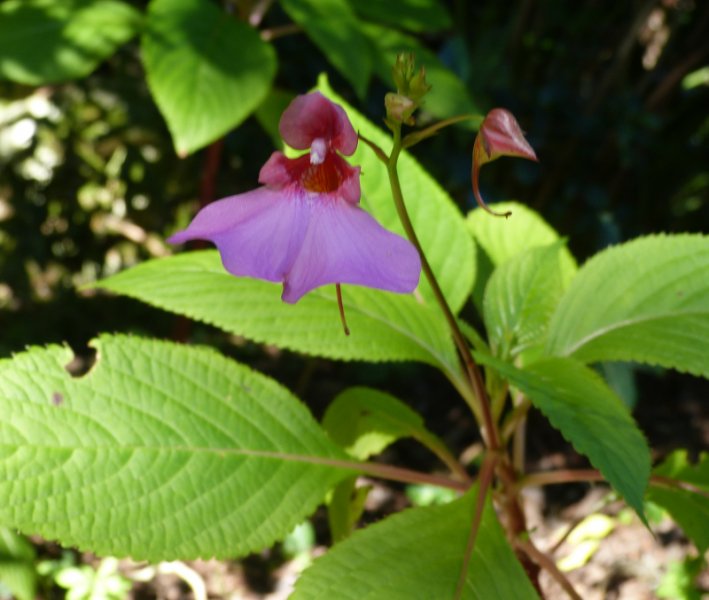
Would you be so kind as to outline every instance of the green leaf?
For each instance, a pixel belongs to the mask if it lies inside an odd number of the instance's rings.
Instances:
[[[338,483],[332,491],[327,505],[328,517],[328,523],[333,544],[340,542],[351,534],[364,511],[367,497],[373,486],[365,484],[357,487],[357,477],[350,477]]]
[[[481,353],[474,353],[478,361],[493,368],[526,396],[549,420],[578,451],[588,457],[590,461],[637,512],[643,518],[643,499],[650,473],[650,452],[645,439],[622,402],[605,383],[599,375],[574,359],[562,358],[546,358],[521,369],[508,363]]]
[[[519,254],[526,253],[529,249],[541,246],[547,246],[558,241],[560,237],[554,229],[542,219],[540,215],[522,204],[515,202],[503,202],[494,205],[495,209],[502,212],[511,211],[512,215],[506,219],[495,217],[478,208],[468,213],[467,224],[478,246],[477,261],[477,278],[473,297],[477,306],[482,306],[482,298],[486,283],[493,270]],[[563,287],[566,288],[577,271],[576,261],[566,247],[561,252],[560,259]]]
[[[332,64],[352,85],[360,99],[365,96],[371,73],[371,59],[367,40],[362,33],[358,21],[347,0],[280,0],[283,8],[295,22],[299,24]]]
[[[632,361],[658,365],[709,377],[709,242],[709,236],[682,234],[644,237],[606,250],[596,255],[583,266],[562,299],[551,321],[547,349],[549,354],[574,357],[583,362],[608,361]]]
[[[0,4],[0,78],[30,85],[39,85],[59,82],[86,76],[121,45],[131,39],[137,32],[141,24],[141,14],[127,3],[116,0],[7,0]]]
[[[345,455],[333,444],[297,399],[275,382],[225,358],[212,350],[122,336],[103,336],[97,343],[97,365],[83,378],[72,378],[63,367],[72,357],[67,347],[35,348],[0,363],[0,413],[9,416],[0,422],[0,523],[104,555],[126,556],[154,561],[215,556],[233,557],[266,547],[287,534],[314,509],[334,483],[353,474]]]
[[[366,19],[417,32],[430,32],[448,28],[452,25],[451,18],[441,2],[437,0],[388,0],[384,2],[374,2],[370,0],[347,0],[355,11]]]
[[[419,42],[416,38],[392,29],[372,24],[368,24],[362,27],[374,50],[374,69],[379,78],[389,87],[393,87],[392,71],[397,55],[403,52],[415,54],[417,66],[424,66],[426,70],[426,80],[433,87],[426,96],[423,109],[441,119],[459,115],[480,112],[470,95],[469,91],[461,79],[441,62],[436,55]],[[369,6],[388,6],[388,3],[369,2]],[[473,140],[471,134],[471,146]]]
[[[143,37],[142,50],[149,86],[159,108],[165,118],[178,153],[184,155],[207,145],[238,125],[255,110],[267,94],[276,70],[276,56],[272,47],[261,40],[257,32],[246,24],[230,16],[212,3],[201,0],[152,0],[149,6],[147,29]]]
[[[453,311],[458,312],[469,296],[475,279],[475,247],[466,228],[464,220],[450,197],[408,152],[402,152],[398,164],[402,190],[409,214],[426,256]],[[404,236],[392,197],[386,168],[367,145],[361,142],[350,163],[362,166],[361,188],[362,192],[361,205],[369,212],[374,215],[383,226]],[[392,144],[391,137],[375,126],[333,92],[326,80],[320,79],[318,87],[320,91],[345,109],[356,131],[388,152]],[[422,274],[419,290],[424,299],[438,309],[432,292]]]
[[[647,494],[647,499],[663,507],[682,528],[685,533],[696,545],[700,555],[704,554],[709,547],[709,496],[683,489],[662,486],[652,482]],[[689,462],[686,450],[679,450],[670,455],[662,464],[653,470],[653,475],[670,478],[682,482],[688,483],[709,495],[709,453],[702,453],[698,462],[694,465]]]
[[[13,598],[20,600],[33,600],[36,596],[38,576],[33,563],[11,560],[0,560],[0,596],[1,595],[5,586],[11,593]]]
[[[320,558],[298,580],[292,600],[319,598],[333,599],[406,600],[413,598],[454,598],[457,583],[465,567],[462,599],[499,600],[539,598],[508,544],[491,504],[487,501],[473,553],[466,567],[465,556],[472,515],[477,495],[475,489],[458,500],[447,505],[409,509],[354,534]]]
[[[229,332],[245,336],[255,341],[269,343],[287,349],[330,358],[379,361],[390,360],[413,360],[425,362],[441,367],[449,374],[458,370],[455,350],[440,316],[411,297],[351,286],[343,286],[343,298],[351,335],[345,336],[340,322],[334,286],[315,289],[294,305],[283,303],[280,299],[280,286],[276,284],[231,276],[223,267],[216,251],[198,251],[146,262],[98,283],[99,287],[128,295],[154,305],[219,327]]]
[[[426,429],[422,417],[392,395],[365,387],[352,387],[339,394],[329,406],[323,418],[322,425],[334,441],[352,456],[360,460],[364,460],[383,451],[388,446],[401,438],[412,437],[429,447],[438,448],[445,447],[442,441]]]
[[[545,340],[549,320],[554,311],[562,294],[562,278],[560,266],[560,254],[563,249],[562,241],[559,241],[549,246],[531,248],[528,252],[517,255],[498,267],[493,273],[486,288],[483,303],[483,315],[492,349],[495,355],[505,358],[516,356],[531,346],[542,344]]]
[[[34,563],[36,556],[36,552],[32,544],[22,536],[5,527],[0,527],[0,596],[2,596],[2,585],[6,586],[17,600],[31,600],[36,597],[37,575]]]
[[[339,394],[329,406],[322,420],[323,427],[336,443],[356,459],[363,460],[380,453],[391,444],[401,438],[412,437],[439,455],[449,455],[444,443],[426,429],[422,417],[405,404],[389,394],[365,387],[353,387]],[[337,541],[349,535],[362,512],[368,491],[366,487],[355,488],[355,479],[349,479],[337,485],[328,506],[329,521],[333,539]]]

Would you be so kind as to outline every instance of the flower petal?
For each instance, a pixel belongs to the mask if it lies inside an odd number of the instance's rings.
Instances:
[[[327,141],[331,147],[348,156],[354,153],[357,146],[358,138],[343,108],[327,99],[320,92],[314,92],[309,94],[297,96],[285,110],[279,124],[279,132],[288,145],[296,149],[310,149],[313,141],[319,138]]]
[[[385,229],[368,213],[344,200],[332,196],[319,199],[312,207],[310,223],[301,249],[285,281],[283,300],[292,304],[309,291],[322,285],[336,283],[361,285],[401,293],[410,293],[417,287],[421,266],[419,254],[409,241]]]
[[[187,229],[168,238],[169,243],[181,243],[189,240],[200,239],[209,240],[218,247],[225,269],[234,275],[252,277],[275,282],[282,282],[291,268],[302,244],[308,225],[310,210],[308,202],[303,198],[286,190],[276,192],[265,188],[258,188],[250,192],[226,198],[208,205],[197,214]]]

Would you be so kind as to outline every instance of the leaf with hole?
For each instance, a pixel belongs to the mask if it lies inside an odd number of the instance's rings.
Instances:
[[[122,336],[105,336],[95,343],[98,353],[97,363],[87,375],[73,379],[64,368],[72,357],[67,347],[34,348],[0,363],[0,412],[7,416],[0,424],[0,496],[0,523],[103,555],[128,556],[153,561],[217,556],[230,558],[262,549],[287,534],[317,507],[333,484],[353,474],[352,461],[331,442],[298,399],[275,382],[208,349]]]

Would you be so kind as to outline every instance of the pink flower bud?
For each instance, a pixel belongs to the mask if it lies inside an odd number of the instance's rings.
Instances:
[[[478,183],[479,171],[481,166],[502,156],[518,157],[536,161],[538,160],[534,151],[525,138],[515,118],[509,111],[497,107],[488,113],[482,123],[474,143],[472,170],[472,185],[474,194],[479,205],[488,212],[497,216],[508,216],[512,213],[498,213],[491,210],[485,203],[480,195]]]

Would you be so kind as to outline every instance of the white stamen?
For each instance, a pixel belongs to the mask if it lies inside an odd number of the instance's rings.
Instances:
[[[315,165],[323,163],[325,159],[327,151],[327,143],[324,139],[320,138],[315,138],[312,143],[310,150],[310,162]]]

